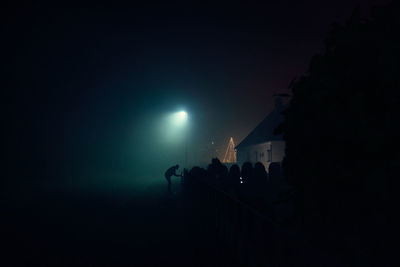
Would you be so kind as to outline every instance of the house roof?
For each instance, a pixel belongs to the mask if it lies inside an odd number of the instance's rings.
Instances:
[[[236,146],[236,150],[244,147],[258,144],[270,141],[280,141],[284,139],[282,135],[274,135],[274,131],[278,125],[282,122],[284,118],[282,114],[282,110],[284,109],[282,105],[276,105],[273,111],[267,115],[267,117],[259,124],[256,127],[240,144]]]

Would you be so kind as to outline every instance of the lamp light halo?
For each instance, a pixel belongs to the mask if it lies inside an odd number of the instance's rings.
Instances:
[[[176,126],[184,126],[186,124],[188,117],[188,115],[186,111],[182,110],[181,111],[175,112],[172,117],[173,121]]]

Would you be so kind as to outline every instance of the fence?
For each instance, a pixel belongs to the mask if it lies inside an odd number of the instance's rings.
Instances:
[[[210,234],[216,244],[216,253],[222,262],[230,265],[234,264],[250,266],[270,266],[285,265],[284,263],[289,260],[286,255],[290,245],[290,235],[288,231],[272,220],[245,203],[239,200],[234,196],[224,191],[200,178],[189,176],[185,181],[185,191],[191,200],[193,212],[197,213],[197,218],[202,220],[201,227]]]

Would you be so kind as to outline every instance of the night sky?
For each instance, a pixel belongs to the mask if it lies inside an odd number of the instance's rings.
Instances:
[[[34,172],[43,176],[56,177],[103,171],[118,173],[125,172],[144,179],[162,174],[166,167],[182,161],[182,152],[186,142],[190,150],[198,151],[214,141],[218,145],[224,147],[232,135],[237,144],[273,109],[273,93],[289,93],[288,86],[291,80],[305,72],[312,56],[323,51],[324,41],[333,22],[344,23],[359,2],[365,15],[371,5],[390,1],[364,1],[346,0],[324,1],[287,1],[279,0],[259,4],[231,1],[227,4],[204,3],[190,4],[145,1],[125,6],[110,3],[82,6],[76,8],[26,3],[17,5],[13,4],[1,11],[1,54],[3,69],[2,112],[5,137],[2,142],[4,160],[13,174],[18,173],[27,177]],[[163,118],[168,114],[183,109],[189,113],[189,129],[186,141],[171,143],[164,139]]]

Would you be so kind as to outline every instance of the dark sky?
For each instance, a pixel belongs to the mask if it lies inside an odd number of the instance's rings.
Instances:
[[[76,8],[55,6],[25,2],[2,10],[1,53],[5,76],[3,80],[3,113],[7,137],[3,142],[9,153],[8,157],[46,166],[52,164],[59,169],[90,165],[94,168],[106,165],[117,169],[135,162],[147,168],[154,163],[166,167],[175,156],[171,147],[163,146],[156,129],[160,119],[167,113],[183,108],[189,112],[191,125],[189,143],[201,147],[213,140],[218,144],[227,144],[231,135],[238,144],[273,108],[273,92],[288,92],[287,86],[293,78],[305,72],[312,55],[323,50],[323,42],[333,22],[343,23],[350,15],[353,8],[360,2],[365,15],[370,5],[389,1],[334,0],[330,1],[289,1],[279,0],[256,4],[231,1],[227,4],[205,3],[173,3],[145,1],[127,6],[109,3],[83,6]]]

